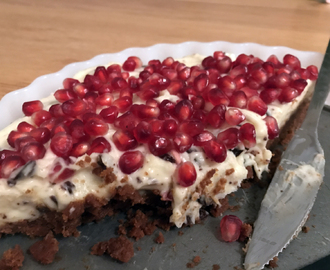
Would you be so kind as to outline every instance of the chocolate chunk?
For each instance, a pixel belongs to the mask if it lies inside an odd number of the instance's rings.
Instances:
[[[71,194],[73,194],[73,190],[75,187],[75,186],[71,181],[67,181],[63,183],[61,187],[63,187],[61,188],[67,191]]]
[[[107,168],[105,164],[103,163],[102,156],[100,155],[97,160],[97,164],[104,170]]]
[[[232,149],[229,150],[232,151],[236,157],[240,155],[243,151],[244,150],[240,150],[236,148]]]
[[[51,197],[50,195],[50,199],[58,206],[58,202],[56,197],[52,195]]]
[[[160,158],[166,161],[168,161],[172,163],[176,163],[175,159],[170,155],[169,154],[165,154],[162,156],[160,156]]]
[[[17,170],[16,170],[14,174],[11,175],[11,179],[10,177],[7,181],[7,184],[10,186],[15,186],[18,180],[28,177],[32,176],[33,174],[36,163],[35,161],[30,161],[23,166]]]

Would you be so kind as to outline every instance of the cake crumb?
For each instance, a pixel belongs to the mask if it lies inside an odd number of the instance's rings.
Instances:
[[[201,260],[201,257],[199,256],[195,256],[192,261],[193,262],[188,262],[186,265],[187,268],[193,268],[199,264]]]
[[[274,257],[271,261],[270,260],[267,266],[269,268],[274,268],[278,267],[277,263],[278,261],[278,257]]]
[[[159,232],[158,236],[157,237],[154,241],[159,244],[160,244],[164,243],[164,239],[165,241],[164,236],[162,233],[163,232]]]
[[[310,229],[308,226],[303,226],[302,229],[303,234],[304,233],[308,233]]]
[[[215,264],[212,266],[212,270],[219,270],[220,268],[221,267],[217,264]]]
[[[0,260],[0,269],[3,270],[18,270],[23,266],[24,256],[23,252],[19,245],[15,245],[15,247],[4,252],[2,257]]]
[[[241,229],[240,236],[238,241],[240,242],[244,242],[248,239],[252,232],[252,227],[251,225],[247,223],[243,223],[241,227]]]
[[[178,230],[178,235],[181,236],[185,233],[184,232],[180,230],[179,232]]]
[[[54,238],[53,232],[49,232],[42,240],[38,241],[31,246],[30,245],[29,251],[33,258],[40,263],[45,265],[50,264],[52,263],[55,257],[55,256],[59,249],[58,244],[59,246],[59,242]]]

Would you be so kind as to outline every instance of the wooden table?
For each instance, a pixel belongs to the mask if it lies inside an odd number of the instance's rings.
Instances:
[[[158,43],[178,43],[191,40],[204,41],[224,40],[234,42],[253,42],[269,45],[280,45],[287,46],[297,49],[324,52],[330,35],[330,5],[314,0],[238,0],[234,1],[226,0],[187,0],[175,1],[145,0],[137,1],[131,0],[115,1],[97,0],[93,1],[65,0],[54,1],[50,0],[0,0],[0,99],[4,94],[28,85],[37,77],[44,74],[55,72],[71,62],[83,61],[102,53],[119,51],[132,46],[148,46]]]

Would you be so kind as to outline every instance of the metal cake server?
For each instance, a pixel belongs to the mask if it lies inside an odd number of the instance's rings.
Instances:
[[[329,42],[316,84],[314,93],[305,119],[300,129],[296,131],[295,135],[285,151],[284,155],[262,202],[258,217],[254,225],[254,231],[248,246],[244,265],[246,270],[256,270],[261,269],[273,258],[278,255],[300,231],[306,220],[315,200],[319,188],[323,180],[325,160],[323,150],[318,140],[317,129],[320,115],[325,101],[330,89],[330,40]]]

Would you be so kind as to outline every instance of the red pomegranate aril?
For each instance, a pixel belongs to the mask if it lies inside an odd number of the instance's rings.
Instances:
[[[126,96],[122,97],[120,97],[117,99],[113,101],[112,105],[116,107],[117,107],[119,112],[122,113],[126,112],[132,104],[132,98],[130,98]]]
[[[43,109],[43,105],[41,101],[40,100],[36,100],[34,101],[24,102],[22,106],[22,110],[23,112],[26,116],[30,116],[34,113]]]
[[[261,87],[261,85],[257,82],[251,78],[247,81],[247,86],[252,89],[255,90],[259,90]]]
[[[205,105],[205,101],[203,97],[201,96],[196,96],[191,99],[191,100],[194,110],[203,109],[204,109]]]
[[[197,175],[196,170],[192,162],[188,161],[181,163],[178,167],[178,172],[177,181],[180,186],[184,187],[188,187],[194,184],[197,178]]]
[[[76,94],[72,91],[74,90],[64,89],[60,89],[58,90],[54,93],[54,95],[55,99],[61,103],[62,103],[68,100],[72,99],[76,97]]]
[[[248,123],[244,123],[240,128],[239,133],[239,140],[243,143],[246,148],[252,148],[256,143],[256,133],[255,128],[252,124]]]
[[[308,70],[310,74],[309,75],[309,79],[312,80],[316,80],[318,77],[318,69],[315,65],[311,65],[307,67],[307,72]]]
[[[300,75],[301,73],[301,78],[306,80],[309,79],[310,75],[310,72],[306,69],[303,68],[299,69],[299,71]]]
[[[107,153],[111,151],[111,146],[109,142],[103,137],[96,137],[91,143],[90,147],[87,151],[87,154],[90,155],[93,153]]]
[[[125,80],[121,77],[118,77],[114,78],[111,82],[111,86],[112,86],[114,90],[118,90],[123,89],[128,87],[128,84],[126,80]]]
[[[129,88],[125,88],[121,90],[120,91],[119,97],[128,97],[132,99],[133,97],[133,91]]]
[[[6,179],[10,178],[11,174],[17,169],[24,165],[25,163],[23,159],[19,156],[13,155],[14,156],[9,156],[4,159],[1,165],[1,177]]]
[[[217,69],[213,68],[209,68],[208,70],[209,74],[208,76],[209,80],[209,84],[217,84],[220,77],[221,77],[220,74],[220,73]]]
[[[175,109],[175,103],[167,99],[165,99],[160,103],[159,108],[161,111],[162,112],[166,112],[173,113]]]
[[[261,67],[259,68],[254,70],[250,73],[250,77],[259,84],[262,85],[262,84],[266,83],[267,79],[268,79],[268,75],[266,71],[266,70]]]
[[[118,64],[113,64],[111,65],[108,67],[107,68],[108,75],[109,74],[113,72],[121,72],[121,66]]]
[[[258,96],[254,96],[250,98],[249,97],[247,104],[247,106],[248,110],[252,111],[262,116],[262,115],[266,114],[268,107],[266,103],[259,97]]]
[[[179,72],[178,70],[178,78],[182,80],[186,80],[190,77],[191,73],[191,71],[190,67],[188,67],[184,66]]]
[[[242,225],[242,221],[237,217],[233,215],[226,215],[221,219],[220,226],[220,231],[222,239],[226,242],[233,242],[238,240],[240,235]]]
[[[282,74],[277,75],[275,79],[276,86],[279,88],[283,88],[282,89],[290,85],[291,79],[289,74],[285,73],[280,73]]]
[[[52,105],[49,109],[50,114],[55,117],[59,117],[64,116],[64,112],[63,112],[61,104],[56,104]]]
[[[109,106],[101,111],[100,114],[106,123],[110,123],[110,124],[114,123],[114,122],[117,117],[119,112],[117,107],[115,106]]]
[[[69,127],[68,127],[62,122],[57,124],[56,124],[51,131],[51,137],[52,137],[56,134],[60,132],[68,133],[69,134],[70,132]]]
[[[85,124],[87,121],[94,120],[103,120],[103,118],[99,115],[93,112],[88,112],[82,115],[82,120]]]
[[[149,118],[156,118],[158,117],[160,113],[160,109],[157,107],[152,107],[147,105],[141,104],[140,106],[139,104],[138,117],[142,119]]]
[[[163,122],[163,126],[162,129],[166,136],[173,137],[176,133],[178,129],[178,125],[177,122],[173,119],[167,119]]]
[[[226,57],[225,53],[222,51],[216,51],[213,53],[213,57],[217,60],[220,60],[224,58],[225,57]]]
[[[19,152],[5,149],[3,150],[1,150],[0,153],[0,167],[2,163],[7,157],[12,156],[16,156],[20,157],[20,153]]]
[[[204,130],[204,125],[201,121],[197,120],[186,120],[182,122],[181,122],[179,126],[179,130],[184,133],[191,135],[189,136],[194,136],[200,133]]]
[[[301,75],[299,71],[297,70],[293,70],[290,75],[291,81],[291,82],[296,80],[301,79]]]
[[[78,139],[86,135],[84,131],[84,125],[82,121],[78,119],[76,119],[72,121],[69,127],[69,132],[71,136],[75,139]]]
[[[182,98],[185,99],[189,99],[189,100],[193,97],[198,95],[198,93],[194,86],[187,86],[182,89],[181,89],[180,93]]]
[[[140,121],[132,112],[128,111],[119,117],[114,121],[114,126],[117,128],[125,130],[132,130],[137,126]]]
[[[219,128],[225,121],[225,117],[226,107],[225,105],[217,105],[208,113],[207,117],[207,121],[211,126],[215,128]]]
[[[65,79],[64,79],[63,83],[63,87],[66,89],[73,89],[74,86],[79,83],[79,81],[75,79],[71,78],[67,78]]]
[[[163,134],[163,125],[164,121],[156,119],[157,120],[153,120],[149,122],[152,134],[157,134],[155,135]]]
[[[73,90],[73,91],[78,97],[83,98],[89,91],[87,87],[82,83],[78,83],[74,85]]]
[[[215,139],[215,136],[210,132],[206,130],[205,130],[200,133],[194,136],[193,139],[193,144],[196,146],[204,146],[205,144],[211,140]]]
[[[275,71],[274,64],[271,62],[264,62],[262,65],[263,68],[266,72],[268,76],[268,78],[274,75],[275,75]]]
[[[158,108],[160,103],[156,100],[154,99],[150,99],[146,101],[146,105],[151,107],[155,107],[156,108],[157,107]]]
[[[253,89],[252,89],[249,87],[243,87],[239,90],[242,91],[243,91],[248,99],[249,98],[250,98],[254,96],[258,96],[258,94],[259,94],[257,90]]]
[[[143,154],[139,151],[129,151],[124,153],[123,153],[119,159],[118,164],[121,171],[126,174],[130,174],[136,171],[142,167],[144,162],[144,158]]]
[[[232,149],[236,147],[238,145],[239,141],[239,129],[234,127],[225,130],[221,132],[217,135],[217,140],[220,142],[224,143],[227,148],[228,149]]]
[[[128,60],[133,60],[136,64],[136,69],[142,67],[142,63],[143,64],[141,59],[139,57],[135,56],[132,56],[128,57]]]
[[[229,75],[230,77],[234,78],[238,76],[239,75],[243,74],[243,75],[247,73],[247,67],[244,65],[239,65],[237,66],[236,66],[230,70]]]
[[[54,154],[55,154],[60,157],[67,157],[69,154],[72,148],[73,144],[73,140],[71,136],[71,135],[68,134],[63,132],[58,132],[60,133],[55,134],[50,143],[50,147]]]
[[[103,94],[98,96],[95,101],[96,104],[102,106],[110,106],[112,104],[113,100],[114,99],[112,94],[110,93],[105,93]]]
[[[242,54],[238,55],[235,61],[236,66],[237,64],[246,65],[250,64],[252,61],[253,56],[251,55]]]
[[[36,128],[32,125],[24,121],[20,123],[19,123],[17,127],[17,131],[20,132],[29,132],[33,130],[34,129]]]
[[[292,101],[297,97],[299,96],[299,91],[296,89],[291,87],[287,87],[283,89],[282,90],[278,98],[278,100],[282,103],[287,103]]]
[[[269,104],[273,102],[277,99],[281,92],[281,90],[277,88],[267,88],[260,92],[260,98],[267,104]]]
[[[212,57],[213,56],[209,56],[205,58],[201,61],[203,62],[201,63],[204,68],[214,68],[216,65],[217,60]]]
[[[100,82],[104,84],[105,83],[108,81],[108,73],[104,66],[99,66],[95,69],[94,74],[94,76],[97,77],[100,81]]]
[[[84,129],[85,133],[91,136],[100,136],[104,135],[108,132],[109,128],[107,123],[105,121],[101,120],[93,119],[95,120],[90,120],[85,123],[84,125]]]
[[[41,111],[38,111],[32,114],[31,118],[35,125],[40,126],[43,122],[52,118],[52,116],[49,112],[44,110],[39,110]]]
[[[133,134],[136,140],[140,143],[147,143],[150,139],[152,135],[152,132],[150,124],[148,122],[142,121],[133,129]]]
[[[51,137],[51,133],[50,130],[44,127],[40,127],[33,130],[29,133],[37,142],[44,144],[49,141]]]
[[[183,99],[176,104],[175,109],[175,114],[177,118],[179,121],[183,121],[188,119],[191,118],[193,111],[193,106],[191,102],[187,99]]]
[[[207,94],[207,97],[210,102],[215,106],[220,105],[220,104],[228,106],[230,101],[226,94],[224,92],[217,88],[213,88],[215,89],[211,89]]]
[[[75,98],[64,102],[62,105],[62,107],[63,113],[69,116],[75,117],[80,115],[84,113],[86,110],[86,104],[83,100]]]
[[[230,101],[229,106],[240,108],[246,108],[247,102],[247,98],[246,94],[242,91],[235,91],[230,98]]]
[[[79,157],[87,153],[87,152],[90,148],[90,144],[87,142],[78,142],[74,144],[69,155],[75,157]]]
[[[46,152],[46,149],[43,144],[35,141],[26,144],[20,149],[21,155],[25,161],[35,160],[42,159],[44,156]]]
[[[172,149],[172,143],[170,139],[166,137],[157,136],[153,136],[149,141],[148,144],[149,150],[153,155],[158,156],[162,156],[171,151]]]
[[[209,83],[209,79],[207,75],[205,74],[201,74],[197,76],[194,80],[194,85],[197,90],[197,91],[202,92],[204,89]]]
[[[290,54],[286,54],[283,59],[283,63],[284,65],[288,65],[292,67],[294,69],[299,69],[301,66],[301,64],[298,58],[297,57]]]
[[[143,80],[141,81],[145,81],[150,77],[152,73],[147,70],[145,70],[141,72],[140,71],[139,78]]]
[[[128,78],[128,86],[131,90],[135,92],[139,90],[140,80],[142,79],[138,78],[137,78],[133,76],[132,76]]]
[[[185,86],[185,82],[181,80],[172,80],[170,84],[167,88],[167,90],[171,95],[175,95],[179,93],[181,89]]]
[[[20,138],[28,136],[30,134],[23,132],[25,133],[16,131],[11,131],[8,136],[7,139],[8,144],[12,147],[15,148],[15,141]]]
[[[128,73],[130,72],[125,71],[121,73],[122,78],[126,80],[127,80],[130,74]]]
[[[149,66],[153,66],[151,65],[155,66],[155,68],[159,69],[161,67],[161,63],[160,60],[156,59],[152,59],[154,60],[150,60],[148,63]]]
[[[271,62],[274,66],[274,68],[279,68],[282,64],[279,60],[275,55],[270,55],[272,56],[269,56],[266,62]]]
[[[229,56],[225,56],[221,59],[218,59],[217,63],[216,61],[216,67],[218,71],[222,74],[224,73],[228,73],[230,70],[232,66],[232,62],[231,58],[227,57]]]
[[[165,90],[170,84],[170,80],[167,78],[157,73],[154,73],[148,78],[150,85],[155,86],[156,86],[158,90]]]
[[[118,130],[113,134],[112,138],[114,143],[118,150],[123,151],[125,151],[133,149],[137,147],[138,145],[137,141],[131,132],[126,130]]]
[[[208,157],[212,160],[219,163],[223,162],[226,159],[227,155],[227,150],[225,144],[221,142],[215,140],[211,140],[204,144],[203,148],[207,157]]]
[[[15,142],[15,149],[19,151],[27,144],[31,143],[32,142],[36,142],[36,140],[31,136],[29,135],[24,137],[18,138]]]
[[[89,74],[85,76],[84,81],[83,83],[85,84],[87,88],[93,91],[98,91],[103,85],[103,84],[100,79],[96,76],[90,75]]]
[[[236,89],[236,84],[233,78],[232,78],[228,76],[224,76],[219,79],[218,84],[219,89],[225,93],[229,98]]]
[[[195,109],[191,118],[191,119],[198,120],[205,124],[207,121],[207,112],[203,110],[199,109]]]
[[[239,109],[235,108],[228,108],[225,114],[225,119],[228,124],[231,125],[235,126],[239,124],[243,121],[245,120],[245,116]]]
[[[279,134],[279,128],[277,122],[277,121],[274,117],[270,116],[266,116],[264,119],[264,120],[266,123],[267,128],[268,132],[268,137],[269,139],[273,139],[277,137]]]
[[[173,143],[174,149],[180,153],[183,153],[190,149],[193,143],[193,140],[191,136],[187,134],[181,132],[177,132],[174,137],[173,139]]]
[[[163,68],[161,71],[162,75],[166,78],[170,80],[172,80],[177,79],[178,75],[176,71],[174,69],[168,68]]]
[[[299,79],[292,81],[291,82],[290,87],[292,87],[296,89],[296,91],[297,89],[300,95],[304,90],[307,85],[308,84],[306,80],[299,78],[301,79]]]
[[[173,57],[167,57],[167,58],[163,60],[162,65],[164,65],[168,67],[172,67],[171,66],[174,62],[174,61]]]
[[[159,91],[157,87],[149,85],[147,88],[138,92],[137,91],[137,96],[138,96],[143,100],[145,101],[149,99],[155,98],[159,96]]]
[[[136,62],[132,59],[127,59],[123,64],[122,66],[123,70],[128,71],[134,71],[136,67]]]

